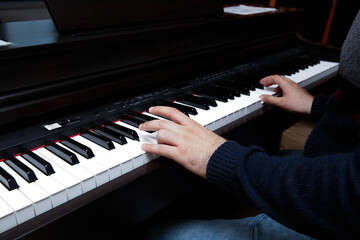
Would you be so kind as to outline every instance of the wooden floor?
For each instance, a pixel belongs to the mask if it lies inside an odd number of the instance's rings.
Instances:
[[[297,123],[283,132],[280,145],[280,150],[290,149],[294,149],[303,150],[306,140],[307,139],[315,124],[307,118],[303,118]]]

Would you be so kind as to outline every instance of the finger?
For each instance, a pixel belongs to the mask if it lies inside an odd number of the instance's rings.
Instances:
[[[179,124],[186,124],[192,122],[192,121],[189,117],[182,113],[178,110],[174,108],[165,106],[156,106],[150,108],[149,111],[152,114],[159,115],[172,120],[173,121]]]
[[[281,105],[280,104],[281,100],[280,98],[265,94],[264,94],[260,96],[261,100],[265,103],[277,106]]]
[[[275,88],[274,91],[277,95],[280,95],[282,92],[281,88],[279,86]]]
[[[268,87],[274,84],[276,84],[275,81],[276,78],[281,77],[278,75],[271,75],[266,77],[265,77],[260,80],[259,82],[265,86],[266,87]]]
[[[260,83],[264,85],[266,87],[268,87],[275,84],[278,84],[280,88],[282,88],[289,84],[291,82],[292,82],[291,80],[283,76],[277,75],[271,75],[269,76],[264,78],[260,80]]]
[[[178,124],[174,122],[166,120],[154,120],[143,123],[139,127],[139,129],[143,131],[158,131],[161,129],[173,129],[177,130],[178,128]]]
[[[170,130],[164,129],[160,129],[157,133],[157,140],[158,144],[165,144],[173,146],[179,146],[179,142],[181,142],[180,136],[175,132]]]
[[[168,145],[162,144],[154,144],[144,143],[143,145],[142,143],[141,149],[146,152],[153,153],[157,155],[162,156],[175,160],[175,159],[177,155],[177,151],[176,147]]]

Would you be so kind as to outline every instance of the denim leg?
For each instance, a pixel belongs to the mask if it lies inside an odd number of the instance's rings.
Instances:
[[[283,226],[273,220],[263,213],[257,216],[241,219],[237,219],[225,220],[221,219],[213,220],[172,220],[161,223],[152,228],[147,234],[144,239],[147,240],[271,240],[286,240],[310,240],[311,238],[298,233]]]

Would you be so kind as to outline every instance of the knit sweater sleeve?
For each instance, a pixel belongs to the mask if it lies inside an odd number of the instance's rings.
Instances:
[[[327,106],[331,97],[323,94],[318,94],[314,96],[314,99],[312,105],[310,114],[310,118],[317,121],[318,120],[322,117],[325,112]]]
[[[332,238],[345,239],[360,235],[360,231],[357,225],[360,221],[360,207],[359,203],[360,195],[360,163],[359,159],[360,151],[322,156],[317,158],[291,157],[284,158],[275,156],[269,156],[259,147],[254,146],[246,147],[240,145],[234,141],[228,141],[216,150],[209,162],[207,169],[207,177],[209,181],[218,187],[232,193],[236,196],[243,194],[260,210],[264,212],[277,221],[286,226],[302,233],[318,238]]]

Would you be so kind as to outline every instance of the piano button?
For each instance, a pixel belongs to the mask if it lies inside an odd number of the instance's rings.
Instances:
[[[0,197],[0,233],[1,233],[16,226],[17,225],[16,218],[15,214],[12,208]]]
[[[15,214],[17,222],[17,224],[20,224],[35,217],[35,214],[32,202],[17,189],[10,191],[5,187],[1,184],[0,185],[0,197],[11,207]],[[0,167],[3,167],[4,163],[0,161]]]
[[[70,165],[64,161],[62,159],[45,148],[41,148],[37,150],[37,151],[50,162],[53,166],[55,168],[54,164],[58,166],[58,169],[59,170],[54,169],[57,173],[58,170],[66,174],[70,175],[77,179],[81,182],[82,192],[84,193],[95,188],[96,186],[96,181],[93,174],[85,169],[80,165],[79,164],[71,165]]]
[[[19,187],[16,181],[13,176],[12,176],[6,171],[2,168],[0,166],[0,182],[10,191]]]
[[[61,136],[61,143],[73,151],[88,159],[89,159],[95,156],[94,155],[92,151],[89,147],[85,146],[82,144],[77,142],[72,139],[65,136]]]
[[[178,101],[178,102],[188,104],[195,107],[205,110],[210,110],[209,105],[207,100],[203,98],[190,95],[184,95],[183,97],[182,95]]]
[[[37,155],[30,151],[25,152],[27,153],[21,155],[21,156],[46,175],[50,175],[54,173],[54,171],[50,163],[46,161]]]
[[[9,157],[8,159],[3,162],[5,163],[28,182],[30,183],[36,181],[37,179],[36,175],[35,174],[31,169],[15,158],[13,157]]]
[[[109,172],[109,176],[110,180],[112,180],[122,175],[122,169],[121,162],[119,162],[120,158],[115,158],[114,156],[115,154],[113,153],[115,148],[111,151],[108,150],[94,143],[80,135],[80,136],[73,137],[78,141],[92,148],[94,152],[96,160],[97,158],[99,162],[107,167]]]
[[[109,139],[105,137],[92,132],[87,130],[80,130],[81,134],[81,136],[91,141],[104,148],[108,150],[111,150],[115,148],[112,141]]]
[[[105,166],[99,163],[94,155],[93,156],[91,159],[88,159],[79,154],[78,153],[77,157],[79,161],[79,165],[91,173],[95,176],[96,184],[96,186],[99,186],[109,181],[109,177],[107,169]],[[63,144],[63,142],[61,142],[57,144]],[[64,146],[65,149],[67,149],[67,146]]]
[[[49,143],[49,145],[45,146],[45,148],[68,163],[68,164],[73,165],[78,164],[79,162],[76,156],[76,155],[69,151],[54,143]]]
[[[36,184],[47,192],[50,196],[51,202],[52,202],[52,206],[55,207],[60,205],[68,201],[68,198],[65,186],[62,185],[53,178],[53,177],[56,173],[55,172],[51,175],[46,175],[42,172],[36,168],[32,168],[38,178],[38,180],[34,183]],[[22,157],[25,155],[22,155],[17,157],[18,160],[22,162],[29,167],[33,166],[24,158]],[[35,157],[33,158],[40,158],[39,156],[31,152]]]
[[[1,166],[10,174],[14,176],[15,179],[19,185],[19,191],[25,195],[32,203],[35,211],[35,215],[37,216],[48,211],[53,208],[52,207],[51,200],[49,194],[46,192],[35,183],[34,182],[30,183],[27,182],[9,167],[5,165]]]
[[[133,140],[139,140],[139,137],[135,131],[124,127],[116,124],[112,122],[108,121],[107,121],[104,123],[106,128],[108,128]]]
[[[122,145],[127,143],[125,137],[117,132],[113,131],[113,130],[96,125],[94,128],[93,132],[94,132],[107,138]]]
[[[54,179],[59,183],[65,187],[67,192],[68,200],[74,199],[76,197],[81,195],[82,194],[82,190],[81,181],[77,178],[64,170],[44,155],[41,153],[45,152],[45,153],[49,151],[45,148],[41,148],[34,151],[33,150],[34,154],[38,155],[43,158],[47,161],[53,166],[55,173],[48,177],[50,177]]]

